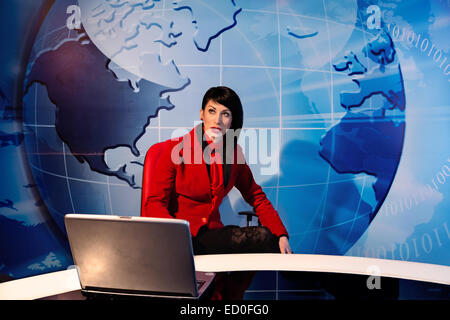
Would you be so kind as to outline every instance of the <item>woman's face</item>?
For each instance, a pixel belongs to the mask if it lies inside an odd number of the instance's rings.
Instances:
[[[217,136],[221,136],[225,135],[226,131],[231,127],[232,121],[232,114],[230,110],[223,105],[218,103],[213,100],[209,100],[206,105],[205,108],[200,110],[200,119],[203,121],[206,134],[214,141]]]

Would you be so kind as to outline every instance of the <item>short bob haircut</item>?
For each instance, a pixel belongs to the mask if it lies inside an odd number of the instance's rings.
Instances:
[[[219,86],[215,87],[208,89],[203,98],[202,105],[202,109],[204,110],[208,102],[211,100],[222,105],[226,107],[231,110],[232,116],[232,123],[230,129],[238,130],[242,129],[243,123],[243,110],[241,102],[239,96],[231,89],[227,87],[223,86]]]

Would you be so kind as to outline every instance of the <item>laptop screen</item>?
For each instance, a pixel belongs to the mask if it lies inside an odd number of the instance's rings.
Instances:
[[[137,217],[124,217],[105,215],[83,214],[67,214],[64,219],[74,262],[78,268],[82,290],[115,293],[119,294],[136,295],[198,297],[190,232],[188,222],[183,220]]]

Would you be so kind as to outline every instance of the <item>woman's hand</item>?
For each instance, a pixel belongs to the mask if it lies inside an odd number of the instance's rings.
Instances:
[[[290,247],[289,241],[287,237],[285,236],[281,236],[279,240],[279,247],[282,254],[291,254],[293,253]]]

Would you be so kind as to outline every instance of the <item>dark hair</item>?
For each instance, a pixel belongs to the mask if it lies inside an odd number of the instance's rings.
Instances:
[[[232,116],[232,123],[230,129],[238,130],[242,128],[243,124],[243,110],[241,102],[239,96],[231,89],[227,87],[223,86],[219,86],[215,87],[208,89],[203,98],[202,105],[202,109],[204,110],[207,103],[211,100],[217,103],[221,104],[231,110]]]

